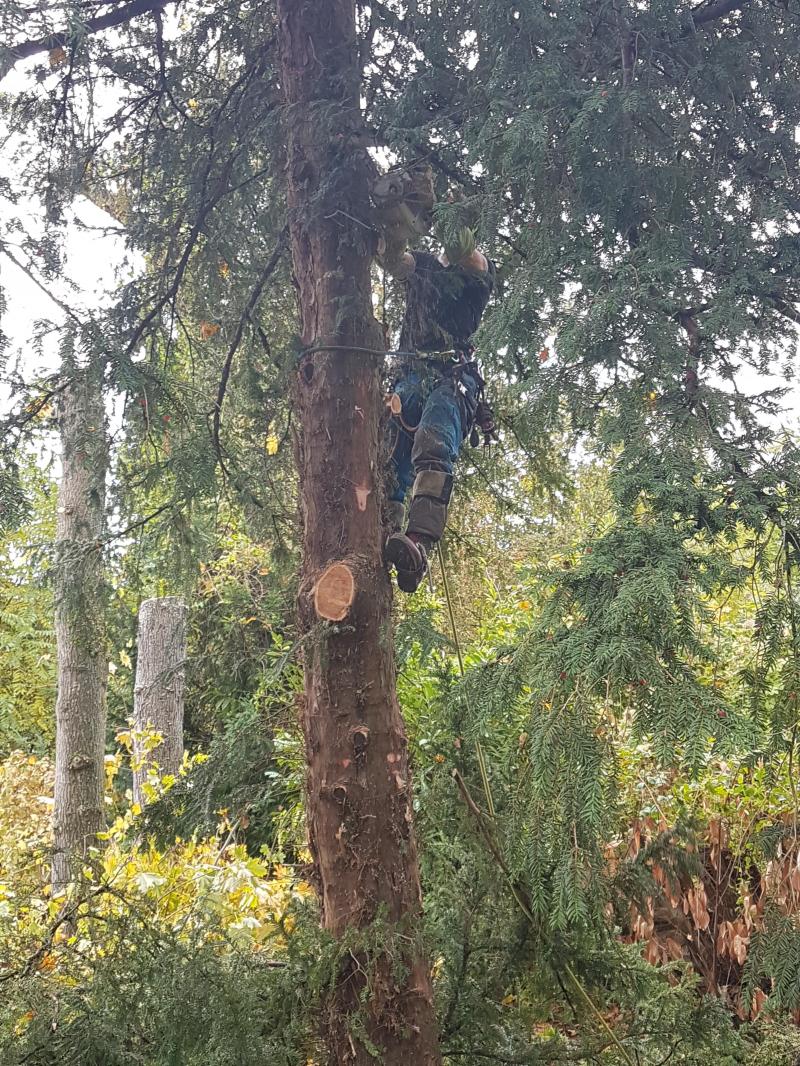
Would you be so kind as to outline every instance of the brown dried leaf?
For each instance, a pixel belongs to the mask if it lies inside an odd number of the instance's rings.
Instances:
[[[747,959],[748,951],[749,937],[745,937],[740,934],[734,936],[732,944],[732,953],[738,963],[742,966]]]
[[[214,337],[220,330],[220,326],[214,323],[205,320],[200,322],[200,336],[202,340],[208,340]]]

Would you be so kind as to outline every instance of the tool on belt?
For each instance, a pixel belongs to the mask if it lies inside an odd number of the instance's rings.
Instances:
[[[485,397],[485,380],[480,371],[478,362],[474,357],[475,349],[471,346],[444,352],[436,352],[429,355],[418,352],[395,351],[390,354],[403,359],[408,364],[418,363],[427,368],[434,367],[443,377],[452,376],[454,380],[465,433],[472,447],[477,447],[481,444],[480,434],[483,433],[483,446],[488,447],[494,441],[498,441],[496,422],[493,411]],[[397,419],[407,432],[414,433],[418,427],[408,425],[402,418],[402,398],[394,391],[387,396],[386,403],[392,416]],[[466,393],[460,386],[460,379],[463,374],[469,374],[477,384],[476,403],[471,402]],[[452,356],[447,361],[444,356]]]

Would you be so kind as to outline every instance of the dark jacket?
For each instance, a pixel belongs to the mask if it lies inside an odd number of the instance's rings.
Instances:
[[[439,351],[468,346],[480,322],[494,285],[496,266],[490,261],[487,273],[469,272],[458,266],[443,266],[435,256],[421,251],[413,251],[415,269],[406,282],[406,305],[400,340],[400,350]]]

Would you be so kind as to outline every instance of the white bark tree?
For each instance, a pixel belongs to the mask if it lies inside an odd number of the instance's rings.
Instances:
[[[105,518],[105,482],[109,456],[105,429],[101,370],[95,366],[79,370],[69,359],[64,362],[68,384],[62,393],[58,411],[62,453],[62,476],[59,489],[54,574],[56,636],[58,668],[52,879],[54,892],[63,891],[75,876],[75,868],[104,826],[104,765],[106,722],[106,693],[108,670],[103,579],[103,538]]]
[[[184,669],[186,654],[186,605],[179,599],[172,596],[144,600],[140,606],[137,645],[137,660],[134,699],[134,723],[136,735],[134,746],[135,764],[133,787],[134,801],[143,806],[146,801],[143,789],[150,767],[157,764],[162,775],[178,773],[183,759]],[[163,737],[161,744],[147,752],[138,734],[153,730]]]

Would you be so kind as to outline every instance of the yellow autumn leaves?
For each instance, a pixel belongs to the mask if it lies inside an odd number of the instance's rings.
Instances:
[[[218,951],[247,950],[280,957],[295,926],[295,909],[314,895],[311,887],[299,879],[293,867],[248,853],[245,845],[235,842],[233,818],[226,810],[217,812],[220,819],[216,833],[202,839],[178,840],[162,848],[136,830],[141,808],[129,806],[111,822],[100,847],[91,849],[82,872],[92,918],[79,920],[74,931],[51,935],[64,899],[50,897],[48,852],[51,842],[52,767],[49,760],[13,753],[0,763],[0,958],[11,954],[35,958],[37,972],[55,981],[70,982],[76,962],[75,943],[81,942],[80,958],[102,957],[118,946],[118,921],[137,900],[146,906],[148,920],[172,936],[190,935],[215,944]],[[107,759],[108,805],[118,805],[122,797],[115,789],[115,777],[125,756],[118,754]],[[174,776],[151,782],[154,795],[164,794],[175,782]],[[32,1019],[23,1015],[17,1021],[21,1033]],[[132,746],[133,735],[122,736],[123,743]],[[37,953],[44,942],[48,948]]]

